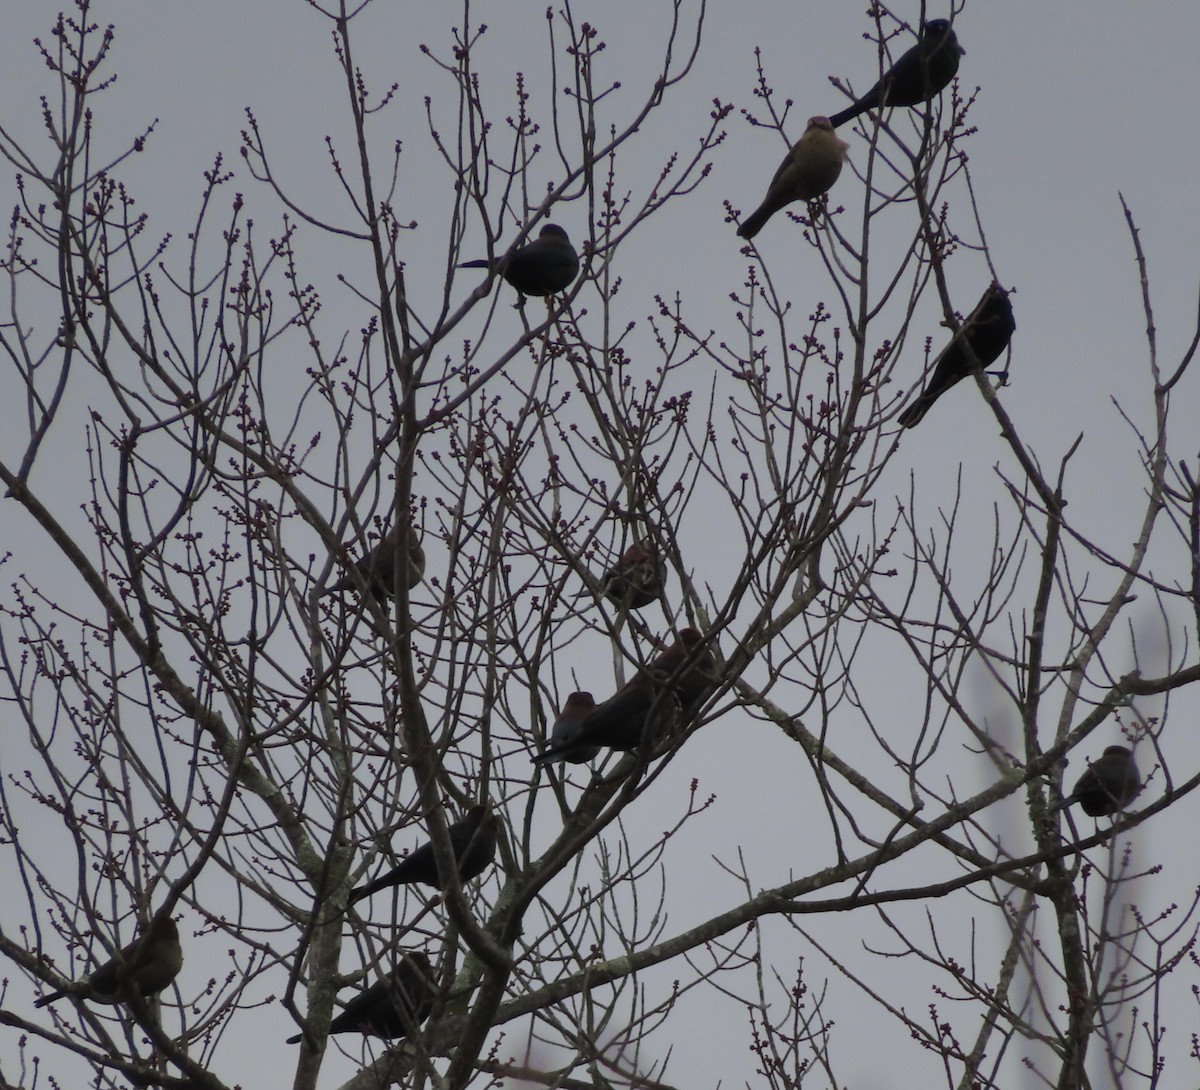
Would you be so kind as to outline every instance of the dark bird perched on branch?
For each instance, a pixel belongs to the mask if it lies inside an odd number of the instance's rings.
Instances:
[[[498,274],[524,296],[547,296],[564,290],[575,280],[580,268],[579,258],[564,229],[555,224],[549,223],[543,226],[537,239],[498,259],[493,267]],[[489,268],[490,264],[485,258],[461,263],[459,268]]]
[[[952,81],[957,72],[961,56],[966,54],[948,20],[939,18],[927,21],[922,27],[917,44],[905,52],[867,93],[831,118],[832,127],[839,127],[864,112],[884,106],[914,106],[930,101]]]
[[[992,282],[975,308],[934,362],[932,375],[922,393],[899,416],[897,422],[902,427],[915,427],[938,398],[958,382],[971,374],[975,367],[988,367],[1005,351],[1015,330],[1015,323],[1009,295],[996,281]]]
[[[583,752],[597,746],[621,750],[631,750],[638,747],[646,736],[651,711],[657,707],[660,719],[680,711],[685,714],[699,704],[716,680],[717,664],[711,652],[706,650],[698,656],[694,652],[704,641],[703,635],[693,627],[680,632],[679,640],[643,668],[626,684],[587,717],[574,737],[551,746],[533,760],[538,764],[559,759],[579,761]]]
[[[641,609],[662,597],[667,574],[667,567],[652,543],[640,540],[634,542],[606,572],[602,582],[602,593],[616,605],[631,609]]]
[[[450,825],[447,830],[458,869],[460,883],[464,883],[480,875],[494,860],[497,846],[496,819],[488,804],[471,807],[462,819]],[[351,891],[347,902],[352,904],[385,888],[409,884],[425,884],[441,889],[444,883],[438,870],[432,842],[426,842],[415,849],[397,865],[376,879]]]
[[[406,952],[392,972],[357,995],[331,1020],[328,1034],[359,1033],[391,1040],[400,1040],[430,1016],[435,998],[435,981],[430,960],[423,951]],[[304,1034],[299,1034],[287,1039],[289,1044],[300,1042]]]
[[[737,235],[752,240],[771,217],[791,202],[812,200],[828,191],[839,177],[849,145],[836,136],[832,122],[824,116],[815,116],[809,119],[805,131],[783,160],[770,183],[764,201],[738,228]]]
[[[395,595],[397,554],[399,549],[401,524],[397,523],[390,528],[378,544],[367,555],[355,562],[354,566],[378,602],[382,606],[387,598]],[[408,552],[407,561],[408,575],[407,586],[410,590],[418,584],[424,573],[426,560],[418,533],[405,519],[403,524],[408,534]],[[323,594],[330,594],[356,589],[358,584],[353,575],[345,571]]]
[[[594,758],[600,751],[600,745],[587,745],[580,748],[574,745],[587,718],[597,707],[590,692],[577,691],[570,694],[553,725],[550,740],[550,750],[560,751],[564,761],[571,763],[584,763]]]
[[[176,922],[167,915],[159,915],[152,918],[143,935],[121,949],[119,953],[81,980],[67,987],[52,992],[37,1000],[35,1007],[43,1007],[66,995],[103,1004],[117,1004],[135,992],[144,997],[157,995],[172,983],[182,967],[183,959]]]
[[[1059,811],[1078,801],[1086,814],[1092,817],[1110,816],[1125,808],[1141,790],[1140,775],[1129,748],[1114,745],[1106,748],[1100,758],[1090,765],[1080,777],[1071,793],[1052,807],[1051,812]]]

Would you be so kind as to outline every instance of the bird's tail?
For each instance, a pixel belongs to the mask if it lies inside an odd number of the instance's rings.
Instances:
[[[351,890],[347,900],[347,906],[352,905],[393,884],[394,872],[390,871],[374,880]]]
[[[897,417],[897,422],[901,428],[915,427],[923,418],[936,399],[929,399],[923,393],[907,408]]]
[[[65,990],[57,990],[42,997],[35,1002],[34,1006],[37,1008],[42,1008],[52,1003],[66,995]]]
[[[859,101],[851,105],[829,118],[831,124],[835,129],[854,119],[861,113],[870,108],[870,104],[865,101]]]
[[[737,231],[738,236],[749,240],[754,238],[759,233],[770,217],[774,210],[768,210],[765,205],[760,207],[747,218],[740,226]]]
[[[476,259],[458,264],[458,268],[488,268],[490,263],[485,259]]]

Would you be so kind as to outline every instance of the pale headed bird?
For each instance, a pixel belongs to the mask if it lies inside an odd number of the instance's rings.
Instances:
[[[849,145],[838,137],[829,118],[822,116],[811,117],[803,134],[789,152],[774,175],[762,204],[742,223],[737,232],[740,237],[752,240],[775,213],[793,202],[813,200],[827,192],[839,178]]]

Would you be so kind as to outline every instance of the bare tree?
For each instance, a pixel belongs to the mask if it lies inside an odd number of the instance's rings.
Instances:
[[[1169,1056],[1161,1001],[1176,970],[1194,971],[1197,902],[1155,908],[1131,831],[1196,788],[1200,773],[1172,758],[1169,709],[1200,676],[1200,467],[1172,432],[1171,397],[1192,364],[1200,330],[1179,360],[1161,360],[1140,237],[1127,209],[1148,330],[1143,376],[1151,417],[1123,412],[1142,478],[1142,508],[1113,527],[1072,520],[1070,500],[1096,484],[1078,466],[1086,432],[1052,465],[1005,409],[1006,355],[986,351],[969,317],[982,290],[1012,289],[992,261],[970,171],[972,95],[957,81],[926,105],[859,116],[850,165],[828,197],[778,213],[762,236],[785,230],[824,278],[820,292],[798,299],[754,244],[742,249],[747,274],[720,320],[664,293],[649,308],[622,295],[623,259],[656,217],[690,205],[720,153],[732,107],[716,101],[685,136],[656,127],[663,105],[688,89],[704,25],[704,5],[678,0],[641,92],[620,94],[603,34],[568,3],[545,17],[546,89],[494,86],[477,66],[491,42],[469,7],[428,58],[425,129],[395,134],[402,90],[356,60],[374,8],[297,6],[330,25],[348,113],[323,162],[342,203],[310,208],[273,157],[271,137],[248,112],[238,166],[215,160],[188,231],[166,230],[141,211],[128,172],[137,154],[154,154],[154,125],[115,150],[99,134],[118,36],[81,0],[39,46],[54,83],[42,114],[51,155],[0,128],[0,149],[17,175],[0,340],[13,389],[0,468],[11,522],[32,528],[39,554],[7,580],[0,631],[8,736],[0,799],[7,898],[4,1080],[89,1078],[95,1085],[234,1086],[247,1042],[294,1065],[293,1085],[314,1087],[327,1059],[350,1087],[390,1083],[675,1086],[670,1045],[709,1013],[744,1026],[747,1052],[771,1088],[846,1085],[845,1011],[893,1026],[951,1087],[1008,1086],[1022,1065],[1047,1086],[1158,1085]],[[807,854],[754,808],[734,823],[744,843],[717,858],[729,883],[720,897],[697,894],[688,837],[713,804],[689,763],[718,731],[751,733],[796,771]],[[950,342],[970,372],[925,423],[980,395],[995,416],[994,472],[945,501],[925,493],[898,417]],[[1145,785],[1131,809],[1093,820],[1053,804],[1109,741],[1132,747]],[[535,764],[570,693],[587,691],[637,739],[605,735],[590,762]],[[582,266],[567,286],[526,297],[509,285],[515,252],[552,223],[565,227]],[[185,969],[160,995],[144,994],[121,968],[151,917],[179,919]],[[742,114],[782,156],[801,128],[759,67],[756,111]],[[80,989],[37,1012],[32,1002],[115,957],[121,1002],[99,1006]],[[664,590],[648,603],[612,591],[610,573],[634,545]],[[428,841],[415,881],[351,899],[350,893]],[[873,25],[881,66],[909,41],[909,28],[880,6]],[[436,191],[408,184],[414,145],[441,173]],[[494,819],[499,848],[457,871]],[[733,247],[731,224],[694,225]]]

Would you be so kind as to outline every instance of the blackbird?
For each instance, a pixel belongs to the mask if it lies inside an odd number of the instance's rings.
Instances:
[[[897,418],[898,425],[906,428],[916,426],[941,395],[971,373],[976,366],[985,367],[994,362],[1007,348],[1015,329],[1015,321],[1008,293],[994,280],[981,298],[978,304],[934,362],[932,375],[922,393]]]
[[[560,750],[563,760],[570,763],[584,763],[594,758],[600,751],[600,745],[590,745],[579,748],[574,747],[573,743],[580,733],[584,722],[596,707],[592,694],[588,692],[577,691],[569,695],[560,713],[554,722],[550,738],[551,748]]]
[[[482,873],[494,860],[497,846],[496,831],[496,819],[489,806],[485,804],[471,807],[462,819],[450,825],[447,830],[458,867],[460,883],[465,883]],[[395,886],[418,883],[441,888],[443,883],[439,874],[432,842],[426,842],[415,849],[397,865],[376,879],[352,890],[347,901],[352,904],[383,889]]]
[[[829,190],[840,174],[849,145],[836,136],[832,122],[824,116],[815,116],[809,119],[805,131],[786,156],[774,175],[762,204],[738,228],[737,235],[752,240],[771,217],[790,203],[815,199]]]
[[[1127,747],[1114,745],[1106,748],[1100,758],[1091,764],[1080,777],[1071,793],[1052,807],[1051,812],[1063,809],[1078,801],[1086,814],[1092,817],[1110,816],[1125,808],[1141,790],[1140,775],[1131,753]]]
[[[832,127],[837,128],[866,111],[882,106],[914,106],[930,101],[952,81],[957,72],[961,56],[965,54],[949,21],[940,18],[927,21],[922,27],[917,44],[905,52],[867,93],[831,118]]]
[[[584,721],[574,736],[551,746],[533,760],[538,764],[560,759],[578,761],[587,749],[597,746],[621,750],[634,750],[643,741],[651,711],[657,704],[661,710],[671,704],[686,711],[699,704],[716,679],[717,663],[710,651],[706,651],[681,672],[682,666],[704,640],[703,635],[693,627],[680,632],[679,640],[653,660],[612,696],[598,706]]]
[[[653,544],[640,540],[634,542],[607,571],[602,582],[603,594],[617,605],[630,609],[641,609],[662,597],[667,574],[666,564],[661,560]]]
[[[395,574],[400,524],[392,526],[377,545],[366,555],[353,564],[381,606],[387,598],[394,596],[396,587]],[[423,576],[425,568],[425,556],[416,530],[406,523],[408,535],[408,589],[415,587]],[[349,572],[345,573],[323,593],[332,594],[357,588],[357,581]]]
[[[357,995],[331,1020],[328,1034],[359,1033],[391,1040],[403,1040],[410,1030],[428,1018],[435,1000],[435,986],[432,966],[427,955],[421,951],[406,952],[390,973]],[[300,1042],[304,1034],[299,1034],[287,1039],[289,1044]]]
[[[556,224],[548,223],[543,226],[537,239],[498,259],[495,264],[495,270],[522,295],[545,297],[565,289],[575,280],[580,268],[579,258],[564,229]],[[461,263],[459,268],[489,268],[490,262],[484,258]]]
[[[182,967],[183,959],[176,922],[167,915],[156,915],[150,922],[144,934],[127,945],[115,956],[78,982],[45,995],[35,1002],[35,1007],[43,1007],[68,994],[102,1004],[115,1004],[122,1001],[135,989],[143,998],[157,995],[172,983]]]

